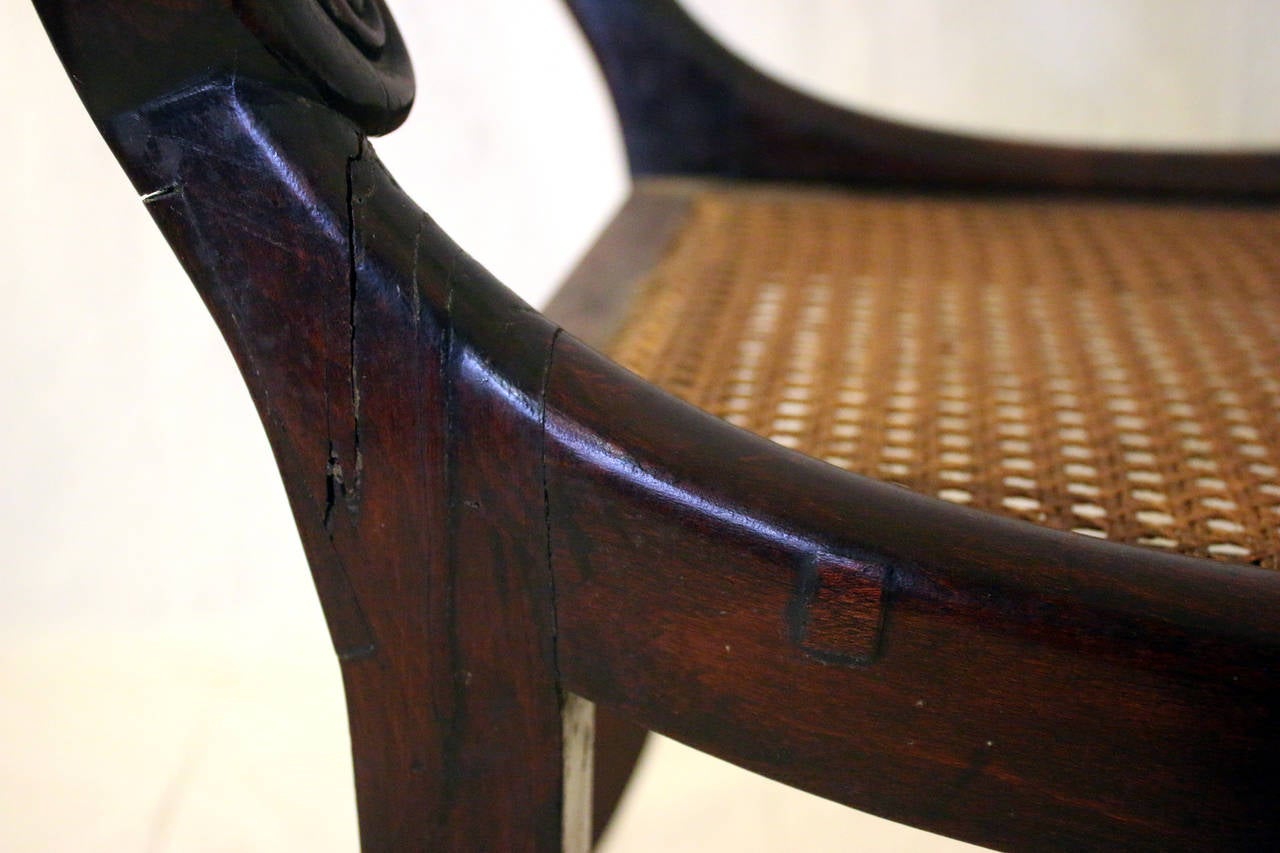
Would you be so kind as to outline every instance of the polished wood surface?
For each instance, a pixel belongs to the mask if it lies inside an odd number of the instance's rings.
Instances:
[[[353,132],[307,103],[282,102],[242,81],[235,92],[212,87],[117,123],[126,160],[163,138],[177,140],[154,174],[134,175],[140,185],[160,187],[149,206],[196,280],[245,372],[277,455],[340,658],[346,683],[363,843],[367,849],[486,846],[495,849],[558,849],[561,818],[560,706],[551,647],[551,611],[537,465],[539,372],[553,329],[519,304],[483,314],[497,346],[529,350],[510,360],[529,367],[525,375],[489,378],[490,342],[457,332],[457,318],[472,311],[467,295],[487,284],[452,251],[437,254],[442,235],[402,196]],[[219,169],[208,168],[210,137],[227,146]],[[206,141],[193,164],[186,141],[193,132]],[[500,494],[484,484],[503,481]]]
[[[684,222],[688,206],[688,191],[682,182],[651,181],[637,186],[617,215],[566,280],[544,312],[549,319],[596,347],[605,348],[631,308],[631,297],[642,281],[644,272],[658,262]],[[621,800],[646,740],[647,730],[607,704],[596,708],[594,732],[593,839],[599,842]]]
[[[82,88],[87,106],[213,313],[246,379],[275,453],[342,666],[347,695],[362,843],[369,850],[451,849],[560,850],[564,801],[582,805],[588,798],[563,796],[563,746],[539,454],[542,382],[555,328],[499,287],[404,196],[372,154],[358,129],[300,74],[284,89],[274,81],[293,72],[261,48],[256,31],[225,3],[182,4],[182,16],[159,0],[151,4],[45,3],[39,8],[74,81],[96,81]],[[187,13],[220,39],[199,49],[219,56],[204,78],[170,80],[173,91],[156,99],[152,83],[113,74],[94,45],[114,31],[113,55],[175,53],[171,31],[139,22],[187,23]]]
[[[548,388],[548,479],[563,675],[571,689],[619,706],[653,729],[774,778],[896,820],[1001,849],[1266,849],[1278,830],[1265,802],[1276,789],[1277,742],[1266,732],[1278,699],[1269,677],[1278,650],[1272,614],[1280,584],[1274,572],[1161,554],[996,518],[852,475],[738,430],[665,395],[564,335],[558,340]],[[672,231],[704,184],[691,180],[644,179],[582,266],[598,276],[570,278],[560,300],[590,305],[590,293],[613,287],[615,303],[582,326],[594,341],[606,339],[638,290],[637,267],[670,247]],[[616,616],[643,601],[643,627],[620,632]],[[834,644],[814,645],[806,626],[835,626]]]
[[[1166,556],[987,516],[846,473],[739,431],[662,394],[562,335],[548,382],[548,480],[562,678],[569,689],[625,709],[649,727],[774,778],[883,816],[981,844],[1012,849],[1259,849],[1277,841],[1271,801],[1279,753],[1270,725],[1279,695],[1271,677],[1278,651],[1272,613],[1280,592],[1280,576],[1268,571]],[[817,643],[800,629],[805,621],[858,627]]]
[[[617,366],[515,298],[448,239],[383,170],[362,134],[395,125],[410,99],[381,4],[293,1],[278,8],[315,26],[304,51],[256,5],[205,0],[42,0],[37,6],[84,101],[217,320],[242,370],[271,441],[344,671],[363,841],[366,849],[553,850],[585,845],[590,714],[575,696],[772,777],[868,811],[979,843],[1021,849],[1274,849],[1280,841],[1273,803],[1280,759],[1277,733],[1280,574],[1131,549],[984,515],[846,473],[747,434],[678,401]],[[634,166],[694,173],[995,188],[1270,193],[1278,185],[1274,157],[1076,155],[897,129],[832,111],[740,71],[660,1],[574,2],[615,83],[637,55],[654,53],[660,93],[681,92],[676,127],[693,141],[676,146],[658,114],[647,137],[619,93]],[[557,305],[563,317],[604,340],[622,309],[604,294],[615,281],[624,293],[677,230],[685,201],[643,188]],[[601,802],[615,795],[637,745],[634,725],[618,737],[621,765]],[[361,79],[385,88],[385,104],[369,103]],[[631,40],[611,59],[622,21]],[[729,154],[705,158],[718,138]]]

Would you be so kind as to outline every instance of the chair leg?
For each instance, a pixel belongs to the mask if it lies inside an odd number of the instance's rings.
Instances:
[[[149,209],[174,245],[237,357],[273,448],[344,671],[363,844],[366,850],[561,850],[565,823],[564,752],[542,474],[541,393],[555,328],[504,291],[408,200],[349,125],[324,109],[239,80],[235,86],[211,86],[117,119],[106,133],[141,187],[172,188],[146,194]],[[517,366],[497,376],[494,364]]]
[[[593,845],[598,843],[608,828],[629,782],[633,775],[648,734],[646,729],[598,704],[595,710],[594,764],[594,778],[592,807]]]
[[[454,850],[555,851],[585,846],[589,791],[565,792],[578,776],[570,771],[590,761],[590,717],[560,694],[554,656],[554,617],[542,478],[540,393],[555,330],[502,291],[413,206],[370,154],[349,163],[352,280],[346,337],[354,394],[329,393],[328,401],[357,399],[359,437],[347,442],[344,471],[359,471],[358,501],[337,500],[328,535],[344,557],[375,639],[370,651],[345,663],[363,843],[367,850]],[[522,366],[515,376],[495,377],[492,364],[513,361]],[[333,423],[350,422],[334,411]]]
[[[312,2],[115,2],[42,0],[39,11],[87,106],[205,301],[237,360],[270,440],[344,673],[363,843],[367,850],[561,851],[570,826],[584,849],[589,837],[589,789],[566,797],[566,769],[589,767],[590,715],[570,701],[566,739],[555,651],[555,619],[544,484],[542,393],[557,330],[492,279],[407,198],[371,153],[360,130],[386,130],[403,117],[412,89],[399,38],[387,23],[385,50],[367,51]],[[382,3],[367,3],[363,12],[381,17]]]

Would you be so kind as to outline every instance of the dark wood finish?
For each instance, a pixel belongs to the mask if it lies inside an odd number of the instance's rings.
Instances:
[[[937,132],[848,110],[802,93],[759,72],[719,44],[682,10],[675,0],[567,0],[597,56],[617,108],[633,175],[686,174],[735,178],[818,181],[877,186],[890,185],[991,191],[1050,190],[1275,196],[1280,190],[1280,155],[1124,151],[1020,143],[964,134]]]
[[[658,261],[684,222],[690,203],[688,182],[651,180],[639,182],[621,209],[544,310],[547,317],[595,347],[605,347],[624,320],[644,273]],[[598,842],[605,832],[627,786],[646,739],[647,731],[607,706],[597,707],[595,717],[593,814],[594,840]]]
[[[592,824],[592,845],[598,844],[610,829],[612,819],[621,804],[647,740],[649,730],[632,721],[629,717],[608,706],[595,706],[593,754],[592,802],[591,806]]]
[[[584,757],[564,753],[541,471],[541,393],[555,328],[497,284],[408,200],[383,170],[352,122],[309,94],[310,79],[278,64],[228,3],[51,1],[39,8],[94,117],[215,317],[248,383],[275,453],[339,656],[347,693],[362,844],[368,850],[560,850],[563,826],[580,826],[586,797],[562,794],[564,770]],[[195,51],[218,57],[204,78],[190,79],[174,31],[186,32],[188,16],[218,38]],[[99,43],[108,34],[111,56],[159,57],[141,85],[133,72],[115,77]],[[590,735],[580,727],[568,747],[589,748]]]
[[[248,79],[337,108],[370,133],[388,132],[406,118],[414,96],[412,73],[404,44],[382,0],[354,0],[355,5],[382,22],[382,45],[374,49],[354,44],[340,21],[353,0],[324,0],[337,16],[325,15],[314,0],[101,0],[95,3],[66,0],[36,0],[37,10],[87,109],[98,121],[202,81]]]
[[[235,5],[245,23],[271,53],[314,85],[324,100],[361,125],[370,134],[386,133],[402,124],[412,105],[415,89],[410,60],[397,27],[382,0],[317,0],[313,2],[282,2],[278,0],[235,0]]]
[[[746,433],[665,395],[563,334],[557,341],[547,392],[547,477],[561,675],[567,689],[628,712],[646,726],[773,778],[889,818],[978,843],[1020,849],[1274,849],[1280,838],[1273,801],[1280,775],[1280,738],[1277,734],[1280,574],[1160,554],[989,516],[852,475]]]
[[[759,772],[859,808],[978,843],[1032,849],[1276,849],[1277,821],[1280,574],[1113,545],[988,516],[845,473],[742,432],[672,398],[582,345],[504,290],[411,204],[377,162],[353,119],[374,130],[402,114],[391,95],[403,66],[380,67],[377,22],[363,3],[323,0],[330,18],[299,11],[323,33],[304,52],[243,3],[196,0],[42,0],[39,10],[87,106],[210,307],[241,367],[272,443],[342,665],[350,712],[362,841],[367,849],[553,850],[585,842],[592,702]],[[763,177],[788,168],[787,177],[1105,189],[1271,191],[1274,160],[1068,155],[891,129],[814,104],[737,69],[666,2],[629,0],[574,2],[588,27],[638,26],[609,64],[654,51],[657,88],[685,80],[691,146],[627,134],[639,162]],[[686,202],[643,190],[588,260],[559,309],[606,337],[620,316],[589,279],[634,282],[673,234]],[[346,74],[388,87],[387,111],[369,113],[340,94]],[[708,127],[729,144],[724,159],[688,160],[709,146]],[[620,736],[617,754],[628,768],[636,749]]]

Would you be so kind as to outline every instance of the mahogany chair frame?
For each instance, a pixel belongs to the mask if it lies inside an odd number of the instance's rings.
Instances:
[[[46,27],[85,104],[211,310],[240,366],[272,444],[341,664],[348,702],[362,843],[366,849],[557,850],[589,846],[593,706],[784,782],[882,816],[981,844],[1021,848],[1274,849],[1280,839],[1277,815],[1280,575],[1067,535],[979,513],[844,472],[741,431],[654,388],[519,301],[458,248],[392,181],[364,139],[398,125],[412,101],[412,78],[399,35],[380,0],[35,0]],[[1079,150],[999,142],[915,129],[836,108],[772,82],[719,46],[670,0],[568,0],[597,54],[617,103],[634,174],[807,181],[938,191],[1200,195],[1253,204],[1280,189],[1280,157]],[[659,254],[682,217],[683,198],[644,181],[552,309],[579,336],[597,342],[615,319],[612,296]],[[609,719],[599,732],[597,830],[611,809],[638,747],[637,730]]]

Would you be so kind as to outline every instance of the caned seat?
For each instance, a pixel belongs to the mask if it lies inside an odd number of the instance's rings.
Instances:
[[[688,202],[660,261],[633,286],[632,301],[605,348],[619,362],[682,398],[743,428],[848,470],[963,505],[1066,531],[1169,551],[1276,568],[1280,563],[1280,215],[1270,206],[846,192],[766,186],[670,183],[653,188]]]

